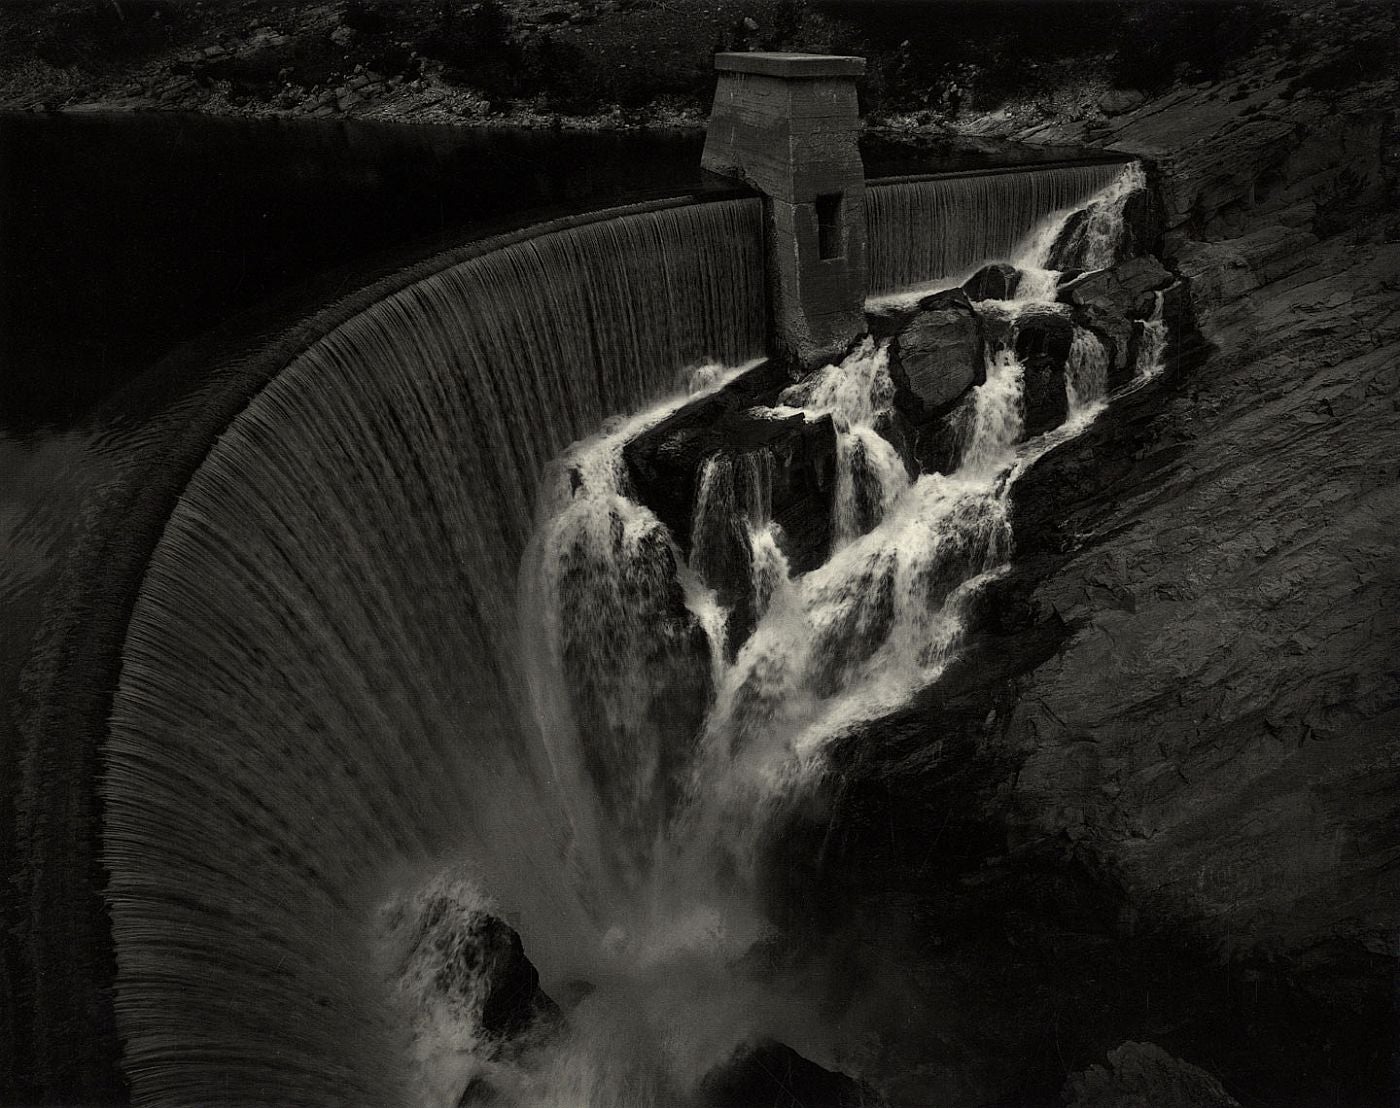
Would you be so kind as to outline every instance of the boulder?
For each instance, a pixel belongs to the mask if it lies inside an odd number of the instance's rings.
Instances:
[[[1068,403],[1065,361],[1046,354],[1036,354],[1022,360],[1024,368],[1024,438],[1030,438],[1049,431],[1061,425],[1068,416]]]
[[[785,1044],[770,1039],[739,1047],[730,1059],[706,1075],[700,1085],[698,1101],[706,1108],[873,1108],[883,1102],[871,1088],[842,1073],[828,1070],[806,1059]]]
[[[914,448],[917,464],[922,472],[952,474],[961,463],[965,439],[964,430],[967,420],[970,415],[968,400],[956,409],[918,428]]]
[[[836,431],[830,414],[811,419],[800,416],[785,420],[762,420],[753,429],[772,436],[766,440],[774,460],[773,482],[771,493],[771,518],[783,532],[785,553],[793,573],[803,573],[815,568],[826,560],[830,549],[832,508],[835,490],[836,460]]]
[[[1106,115],[1112,116],[1124,114],[1136,108],[1142,104],[1145,98],[1142,92],[1130,89],[1119,90],[1115,89],[1107,92],[1099,99],[1098,106]]]
[[[900,328],[890,345],[890,373],[896,385],[896,405],[916,427],[940,415],[956,404],[969,390],[985,380],[984,339],[981,319],[961,288],[926,298]]]
[[[1067,398],[1064,393],[1067,365],[1074,335],[1074,321],[1069,311],[1062,307],[1033,304],[1012,312],[990,312],[983,318],[988,348],[1011,348],[1024,368],[1025,435],[1029,437],[1053,429],[1065,420],[1067,413]],[[919,459],[927,468],[946,473],[960,461],[962,434],[957,430],[961,423],[951,420],[947,425],[921,437]]]
[[[1140,335],[1140,325],[1115,314],[1106,314],[1094,309],[1086,309],[1075,313],[1075,323],[1094,334],[1101,341],[1107,356],[1106,388],[1110,391],[1117,388],[1131,379]]]
[[[1107,315],[1115,314],[1134,320],[1147,319],[1155,308],[1154,292],[1164,289],[1172,283],[1173,277],[1155,257],[1133,257],[1104,270],[1088,273],[1061,286],[1057,298],[1077,309],[1093,308]]]
[[[706,461],[720,453],[766,452],[771,458],[771,519],[781,527],[786,541],[784,550],[794,571],[803,573],[822,563],[829,552],[835,477],[836,431],[830,414],[812,418],[801,414],[773,417],[763,408],[717,413],[709,405],[692,414],[683,412],[637,437],[623,449],[638,499],[652,509],[667,525],[680,548],[688,554],[700,475]],[[699,422],[716,414],[713,422]]]
[[[1070,1077],[1062,1094],[1063,1101],[1070,1108],[1154,1108],[1168,1105],[1172,1108],[1239,1108],[1238,1102],[1225,1091],[1218,1080],[1202,1069],[1175,1057],[1152,1043],[1126,1042],[1108,1054],[1106,1066],[1094,1065]]]
[[[1152,189],[1137,189],[1130,193],[1124,202],[1123,215],[1123,238],[1116,256],[1121,260],[1141,255],[1158,253],[1165,226],[1164,210],[1156,191]]]
[[[1046,306],[1034,306],[1016,315],[1011,321],[1011,330],[1016,354],[1022,361],[1039,356],[1048,357],[1063,365],[1068,358],[1073,339],[1073,322],[1069,313]]]
[[[637,498],[651,509],[669,529],[682,553],[689,554],[691,521],[701,467],[705,459],[729,444],[717,430],[722,419],[775,399],[781,388],[789,382],[774,363],[768,363],[740,376],[721,389],[692,401],[625,444],[623,455]]]
[[[525,954],[521,938],[515,930],[493,916],[485,916],[482,931],[482,952],[486,991],[481,1013],[481,1028],[488,1035],[501,1043],[517,1039],[526,1033],[556,1024],[561,1016],[559,1008],[540,987],[538,972]]]
[[[1033,305],[1015,314],[998,313],[987,318],[988,345],[1012,348],[1024,368],[1024,390],[1025,436],[1030,437],[1058,427],[1067,416],[1066,371],[1074,333],[1074,324],[1069,312],[1049,306]],[[941,472],[950,472],[960,459],[962,435],[958,430],[960,423],[950,422],[948,426],[923,439],[920,461]]]
[[[988,300],[1007,300],[1012,299],[1020,282],[1020,271],[1008,263],[994,263],[984,267],[966,281],[962,287],[972,301]]]
[[[414,940],[408,955],[409,963],[425,960],[431,968],[430,988],[452,1011],[472,1013],[492,1055],[517,1053],[525,1044],[555,1029],[563,1016],[554,1001],[539,987],[539,973],[526,956],[519,933],[493,914],[466,906],[448,893],[427,897],[412,925]]]
[[[1060,301],[1071,304],[1074,323],[1094,332],[1102,341],[1109,356],[1108,388],[1116,388],[1131,378],[1139,328],[1136,323],[1151,316],[1156,306],[1155,291],[1168,289],[1174,279],[1153,256],[1131,258],[1105,270],[1086,273],[1061,285],[1059,295]]]

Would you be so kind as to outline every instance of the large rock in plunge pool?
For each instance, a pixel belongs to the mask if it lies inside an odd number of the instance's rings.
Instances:
[[[948,411],[972,388],[985,382],[983,323],[963,290],[956,289],[935,294],[920,301],[915,312],[898,318],[890,348],[890,372],[896,386],[896,404],[916,427]]]
[[[1238,1102],[1226,1092],[1217,1079],[1198,1067],[1174,1057],[1153,1043],[1127,1042],[1109,1053],[1106,1066],[1095,1065],[1071,1076],[1061,1097],[1069,1108],[1225,1108],[1239,1108]]]
[[[448,888],[398,910],[390,925],[403,928],[410,939],[404,957],[401,986],[423,1010],[436,1009],[440,1013],[427,1022],[449,1017],[473,1028],[490,1057],[516,1054],[556,1030],[563,1016],[555,1002],[540,988],[538,972],[526,955],[519,934],[494,914],[464,902]]]
[[[884,1102],[874,1090],[844,1074],[828,1070],[808,1060],[786,1045],[771,1039],[740,1047],[728,1061],[709,1073],[701,1082],[698,1101],[705,1108],[878,1108]]]

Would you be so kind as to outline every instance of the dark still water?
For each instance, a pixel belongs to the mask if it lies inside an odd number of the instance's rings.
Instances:
[[[70,427],[170,348],[245,310],[298,289],[307,304],[363,284],[363,267],[409,259],[434,247],[531,218],[700,188],[701,133],[568,134],[371,123],[217,119],[199,115],[0,115],[0,430]]]

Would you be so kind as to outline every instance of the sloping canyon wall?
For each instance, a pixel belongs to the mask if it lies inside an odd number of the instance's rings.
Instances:
[[[1400,567],[1395,556],[1400,486],[1395,450],[1400,419],[1400,219],[1396,213],[1396,81],[1334,50],[1299,62],[1263,57],[1234,86],[1181,88],[1101,127],[1042,127],[1022,136],[1041,141],[1097,141],[1153,159],[1168,215],[1163,257],[1191,280],[1195,314],[1211,350],[1179,350],[1161,379],[1120,402],[1079,440],[1045,458],[1015,486],[1016,569],[988,592],[984,634],[925,702],[849,744],[828,793],[794,829],[786,849],[822,851],[822,884],[804,890],[815,921],[852,967],[921,1037],[892,1031],[885,1057],[891,1095],[948,1103],[1050,1103],[1066,1077],[1128,1038],[1155,1042],[1213,1073],[1244,1104],[1391,1104],[1396,1019],[1393,1003],[1400,915]],[[857,1001],[854,984],[832,1004],[852,1003],[851,1025],[879,1025],[881,1004]],[[780,862],[772,881],[792,896]]]

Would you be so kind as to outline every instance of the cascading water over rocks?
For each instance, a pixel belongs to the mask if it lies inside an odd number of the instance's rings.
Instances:
[[[901,393],[908,385],[889,338],[873,335],[805,380],[733,392],[763,369],[724,370],[751,357],[762,320],[735,301],[763,299],[747,265],[758,220],[745,203],[639,221],[617,243],[543,243],[403,295],[328,339],[262,394],[219,443],[171,522],[134,617],[114,719],[108,841],[129,1069],[145,1102],[598,1105],[703,1104],[737,1049],[775,1039],[824,1067],[860,1065],[811,1004],[810,982],[777,974],[761,955],[772,935],[753,888],[766,833],[802,792],[833,734],[897,706],[940,675],[965,632],[969,596],[1006,565],[1013,549],[1009,488],[1033,460],[1095,417],[1131,344],[1140,377],[1164,356],[1160,307],[1107,331],[1089,310],[1065,301],[1053,261],[1076,203],[1102,206],[1092,242],[1112,241],[1130,188],[1117,167],[1024,174],[1019,215],[934,261],[911,254],[906,284],[1004,259],[1020,270],[1012,299],[960,303],[979,320],[981,381],[909,428]],[[672,463],[675,443],[707,443],[665,503],[628,450],[670,427],[651,459]],[[587,293],[549,308],[538,251],[558,250]],[[940,471],[917,464],[920,435],[946,426],[955,458]],[[913,240],[931,224],[922,203],[948,206],[938,189],[901,193]],[[674,421],[706,403],[728,413],[721,432],[694,434]],[[457,285],[496,305],[487,325],[472,324]],[[656,404],[678,365],[701,363],[688,388]],[[658,273],[632,271],[646,238],[657,242]],[[502,998],[538,968],[522,1006],[501,1013]],[[588,352],[589,373],[568,373],[569,344]],[[621,351],[627,382],[612,389],[606,363]],[[512,349],[507,317],[529,336],[530,353]],[[594,315],[628,320],[616,333],[599,334]],[[685,341],[658,347],[647,320]],[[340,387],[332,401],[312,403],[328,378]],[[213,790],[211,813],[186,801]],[[695,262],[681,231],[704,244]],[[188,937],[172,959],[170,933]]]
[[[575,737],[583,757],[623,719],[648,720],[655,710],[636,700],[664,694],[672,711],[671,724],[613,746],[589,825],[608,824],[603,838],[635,836],[628,896],[603,908],[614,915],[603,941],[615,956],[671,970],[664,1003],[641,1001],[664,1040],[652,1057],[613,1058],[615,1084],[591,1084],[588,1103],[625,1104],[639,1082],[684,1097],[705,1065],[717,1066],[744,1041],[785,1034],[826,1063],[836,1059],[835,1046],[783,1009],[754,1004],[760,985],[742,969],[745,954],[765,933],[753,906],[751,874],[766,826],[802,788],[803,776],[819,766],[824,743],[844,727],[894,709],[937,676],[958,646],[970,594],[1005,566],[1013,547],[1009,495],[1013,481],[1034,459],[1087,424],[1105,407],[1109,358],[1104,342],[1058,303],[1048,253],[1066,222],[1062,212],[1018,255],[1030,272],[1016,300],[981,305],[1005,325],[986,351],[985,379],[959,405],[960,462],[950,473],[914,473],[885,432],[897,401],[888,342],[867,338],[848,355],[744,414],[757,420],[832,419],[836,434],[829,556],[807,573],[792,572],[786,536],[773,519],[783,461],[767,444],[722,446],[700,463],[689,528],[673,536],[641,501],[623,459],[623,443],[675,410],[659,409],[576,449],[562,463],[579,481],[540,526],[535,567],[554,587],[521,590],[531,623],[547,627],[545,655],[560,660],[582,635],[610,675],[597,679],[626,710],[599,713],[591,690],[551,698],[548,711],[587,725]],[[1025,364],[1017,352],[1020,324],[1048,314],[1062,318],[1071,336],[1061,378],[1067,419],[1051,433],[1027,437]],[[728,1032],[676,1054],[673,1041],[699,1036],[716,977],[744,1004],[729,1014]],[[1094,236],[1112,254],[1112,212],[1141,180],[1134,168],[1095,199]],[[603,1020],[607,1005],[639,1004],[633,980],[614,995],[615,980],[590,992],[591,1012],[572,1021]],[[687,639],[688,677],[658,678],[654,668],[673,656],[679,625],[711,646]],[[1139,378],[1156,373],[1163,344],[1146,338],[1139,345]],[[570,574],[579,557],[579,518],[591,518],[589,575]],[[630,815],[637,803],[662,806],[664,815],[638,822]],[[567,675],[542,678],[537,688],[571,689]],[[738,643],[730,616],[737,605],[746,609]],[[541,732],[563,734],[569,723],[552,718]],[[572,1039],[560,1051],[582,1064]],[[1161,328],[1156,317],[1143,326],[1149,336]],[[704,966],[688,987],[683,976]]]

